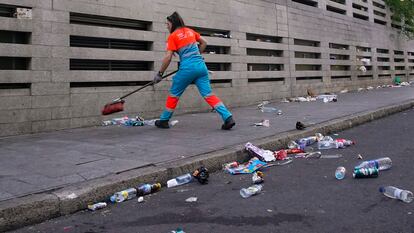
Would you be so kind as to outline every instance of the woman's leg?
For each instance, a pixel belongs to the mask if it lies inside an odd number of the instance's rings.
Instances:
[[[171,87],[169,96],[167,98],[165,108],[160,117],[160,120],[164,121],[168,121],[172,116],[175,109],[178,103],[180,97],[183,93],[189,84],[191,84],[192,80],[191,74],[187,72],[183,71],[180,70],[173,78],[173,82]]]
[[[216,95],[212,93],[210,83],[208,76],[208,74],[205,75],[200,77],[195,80],[195,83],[201,95],[209,105],[213,108],[219,113],[222,118],[224,122],[232,116],[232,115],[222,102]]]

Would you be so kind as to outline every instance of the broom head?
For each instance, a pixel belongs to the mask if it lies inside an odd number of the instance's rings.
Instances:
[[[102,111],[102,115],[107,115],[112,114],[118,112],[120,112],[124,110],[124,100],[118,100],[111,103],[106,104],[103,108]]]

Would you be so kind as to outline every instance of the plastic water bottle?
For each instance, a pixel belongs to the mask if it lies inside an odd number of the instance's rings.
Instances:
[[[160,190],[161,189],[161,185],[160,183],[156,183],[154,184],[143,184],[139,186],[138,186],[137,190],[137,194],[138,196],[142,196],[156,192]]]
[[[169,188],[185,184],[190,183],[193,179],[192,175],[189,173],[182,175],[173,179],[167,181],[167,187]]]
[[[122,202],[126,200],[129,200],[137,196],[137,190],[134,188],[130,188],[116,193],[110,197],[110,201],[114,203],[116,202],[118,203]]]
[[[322,140],[324,141],[319,141],[318,144],[318,149],[320,150],[324,149],[328,149],[339,148],[339,143],[335,141],[328,141]]]
[[[240,195],[244,198],[248,198],[261,192],[263,187],[262,185],[258,184],[251,186],[248,188],[242,188],[240,191]]]
[[[337,168],[335,172],[335,175],[336,179],[340,180],[344,179],[346,171],[345,167],[340,166],[340,167]]]
[[[374,167],[381,171],[384,170],[390,169],[392,166],[392,160],[388,157],[384,157],[378,159],[366,161],[362,162],[362,163],[355,167],[355,169],[364,168],[374,168]]]
[[[413,193],[407,190],[403,190],[392,186],[387,186],[385,187],[380,187],[379,191],[385,195],[386,196],[394,199],[398,199],[403,201],[404,202],[409,203],[413,201],[414,197],[413,198]]]
[[[309,146],[313,144],[317,141],[317,137],[315,136],[309,136],[311,137],[302,138],[298,140],[298,144],[299,144],[301,148],[304,147]]]

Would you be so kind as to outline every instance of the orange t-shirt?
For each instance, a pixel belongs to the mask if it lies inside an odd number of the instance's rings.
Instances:
[[[167,43],[167,50],[173,51],[177,51],[181,48],[193,43],[196,43],[200,38],[200,34],[189,28],[185,27],[177,29],[174,32],[169,35]]]

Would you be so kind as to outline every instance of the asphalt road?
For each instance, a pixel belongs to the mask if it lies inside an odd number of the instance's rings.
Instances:
[[[209,185],[194,183],[170,189],[163,188],[161,192],[145,197],[145,203],[138,203],[136,199],[123,203],[116,204],[95,212],[85,211],[51,220],[41,224],[20,229],[14,232],[111,232],[115,233],[148,232],[170,232],[180,226],[186,233],[223,232],[398,232],[414,232],[414,202],[409,204],[383,196],[378,190],[380,186],[391,185],[414,191],[414,109],[404,112],[338,133],[337,137],[355,140],[358,144],[344,149],[325,150],[322,154],[343,154],[341,159],[294,159],[293,163],[283,166],[276,166],[264,169],[265,179],[263,193],[244,200],[239,194],[240,188],[251,186],[251,175],[238,175],[234,176],[220,172],[211,175]],[[357,154],[361,154],[365,160],[386,156],[392,158],[393,166],[391,170],[381,172],[378,178],[352,179],[352,168],[362,160],[357,160]],[[346,179],[339,181],[334,178],[334,171],[339,166],[345,166],[347,170]],[[196,196],[199,201],[191,203],[185,202],[186,198]]]

